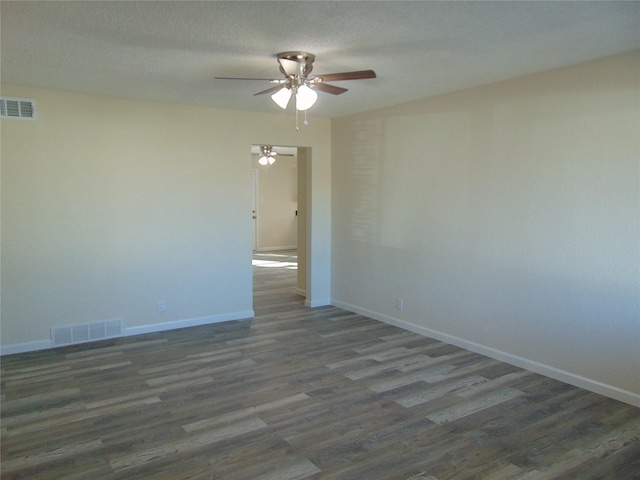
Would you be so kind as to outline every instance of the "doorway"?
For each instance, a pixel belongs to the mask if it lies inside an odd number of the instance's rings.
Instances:
[[[260,251],[297,250],[297,219],[296,214],[298,207],[297,147],[292,147],[252,145],[252,154],[254,211],[252,217],[256,217],[254,221],[254,234],[255,240],[254,251]],[[268,148],[272,156],[266,157],[260,152],[260,148]]]
[[[307,163],[310,158],[310,147],[271,146],[272,151],[276,153],[274,161],[265,165],[258,163],[261,153],[261,145],[252,145],[252,184],[253,276],[254,309],[257,302],[257,295],[264,296],[269,287],[280,283],[280,291],[284,293],[285,285],[282,281],[288,278],[290,283],[289,287],[298,298],[306,299],[307,273],[307,259],[309,252],[307,246],[307,215],[308,207],[307,184]]]

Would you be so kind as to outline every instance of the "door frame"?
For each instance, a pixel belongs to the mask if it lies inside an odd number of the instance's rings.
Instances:
[[[252,189],[251,187],[252,195],[252,214],[253,236],[252,250],[254,253],[257,249],[258,243],[258,198],[259,198],[258,191],[258,177],[259,173],[257,168],[252,168]]]

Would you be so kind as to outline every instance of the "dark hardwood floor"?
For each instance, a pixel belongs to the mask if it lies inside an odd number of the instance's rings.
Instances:
[[[1,479],[273,479],[423,480],[464,479],[640,479],[640,409],[332,306],[308,310],[295,292],[295,252],[279,252],[254,256],[256,318],[2,357]]]

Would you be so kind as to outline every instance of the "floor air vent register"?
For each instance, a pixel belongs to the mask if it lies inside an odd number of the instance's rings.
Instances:
[[[59,346],[83,343],[122,336],[122,319],[114,319],[105,321],[92,323],[55,327],[51,329],[51,338],[53,346]]]

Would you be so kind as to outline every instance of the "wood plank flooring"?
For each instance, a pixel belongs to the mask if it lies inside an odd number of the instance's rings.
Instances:
[[[334,307],[307,309],[295,291],[295,251],[254,255],[256,318],[2,357],[1,438],[1,479],[194,479],[275,480],[313,479],[378,480],[509,479],[640,479],[640,409]]]

